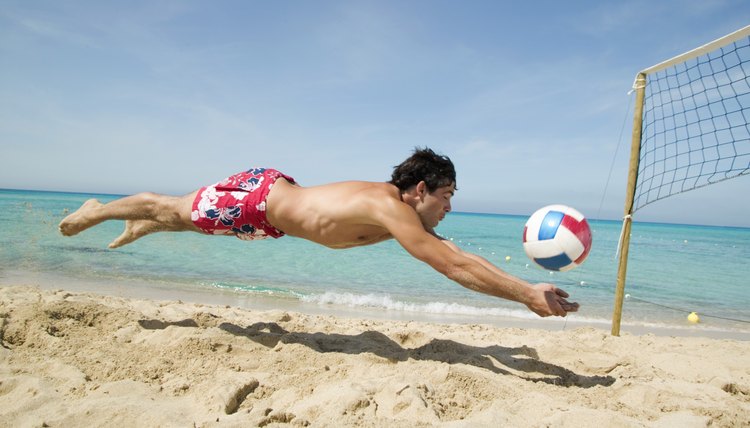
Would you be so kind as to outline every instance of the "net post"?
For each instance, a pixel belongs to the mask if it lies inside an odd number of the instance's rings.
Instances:
[[[628,255],[632,222],[632,218],[640,155],[643,113],[644,102],[645,98],[646,74],[638,73],[634,85],[636,97],[631,146],[631,151],[623,221],[622,239],[620,243],[617,281],[611,333],[614,336],[619,336],[621,323]]]

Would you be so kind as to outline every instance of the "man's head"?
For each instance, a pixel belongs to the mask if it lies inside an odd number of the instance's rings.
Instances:
[[[453,164],[448,157],[435,154],[432,150],[427,148],[421,149],[417,148],[412,156],[394,168],[390,183],[399,188],[403,201],[414,208],[426,229],[432,229],[440,222],[451,209],[451,199],[455,191],[456,176]]]
[[[456,173],[452,161],[446,156],[439,155],[428,148],[416,148],[413,154],[398,166],[394,167],[390,183],[395,185],[402,191],[406,190],[424,180],[429,192],[433,192],[438,188],[456,184]]]

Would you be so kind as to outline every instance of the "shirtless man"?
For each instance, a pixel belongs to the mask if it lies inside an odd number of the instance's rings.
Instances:
[[[568,293],[547,283],[534,285],[508,274],[480,256],[463,251],[451,242],[439,238],[433,230],[451,209],[451,200],[456,189],[455,169],[449,158],[435,154],[431,149],[416,149],[413,155],[395,168],[390,183],[352,181],[302,188],[290,177],[272,169],[257,168],[234,175],[212,186],[207,186],[181,197],[142,193],[103,204],[94,199],[89,200],[59,224],[62,235],[71,236],[107,220],[125,220],[125,231],[108,246],[115,249],[151,233],[165,231],[191,231],[209,234],[233,235],[248,240],[289,235],[309,240],[333,248],[346,248],[373,244],[389,239],[396,239],[410,254],[461,285],[479,292],[519,302],[540,316],[562,316],[578,310],[579,304],[566,301]]]

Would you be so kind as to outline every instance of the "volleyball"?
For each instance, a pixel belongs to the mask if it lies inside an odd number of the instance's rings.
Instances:
[[[568,271],[582,264],[590,252],[592,241],[591,231],[587,221],[583,214],[569,206],[561,205],[549,205],[538,210],[531,215],[525,225],[523,235],[523,247],[528,257],[538,265],[547,270],[554,271]]]

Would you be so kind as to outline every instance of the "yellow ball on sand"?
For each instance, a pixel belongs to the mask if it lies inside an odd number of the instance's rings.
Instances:
[[[687,319],[689,322],[694,324],[700,322],[700,319],[696,312],[691,312],[687,317]]]

